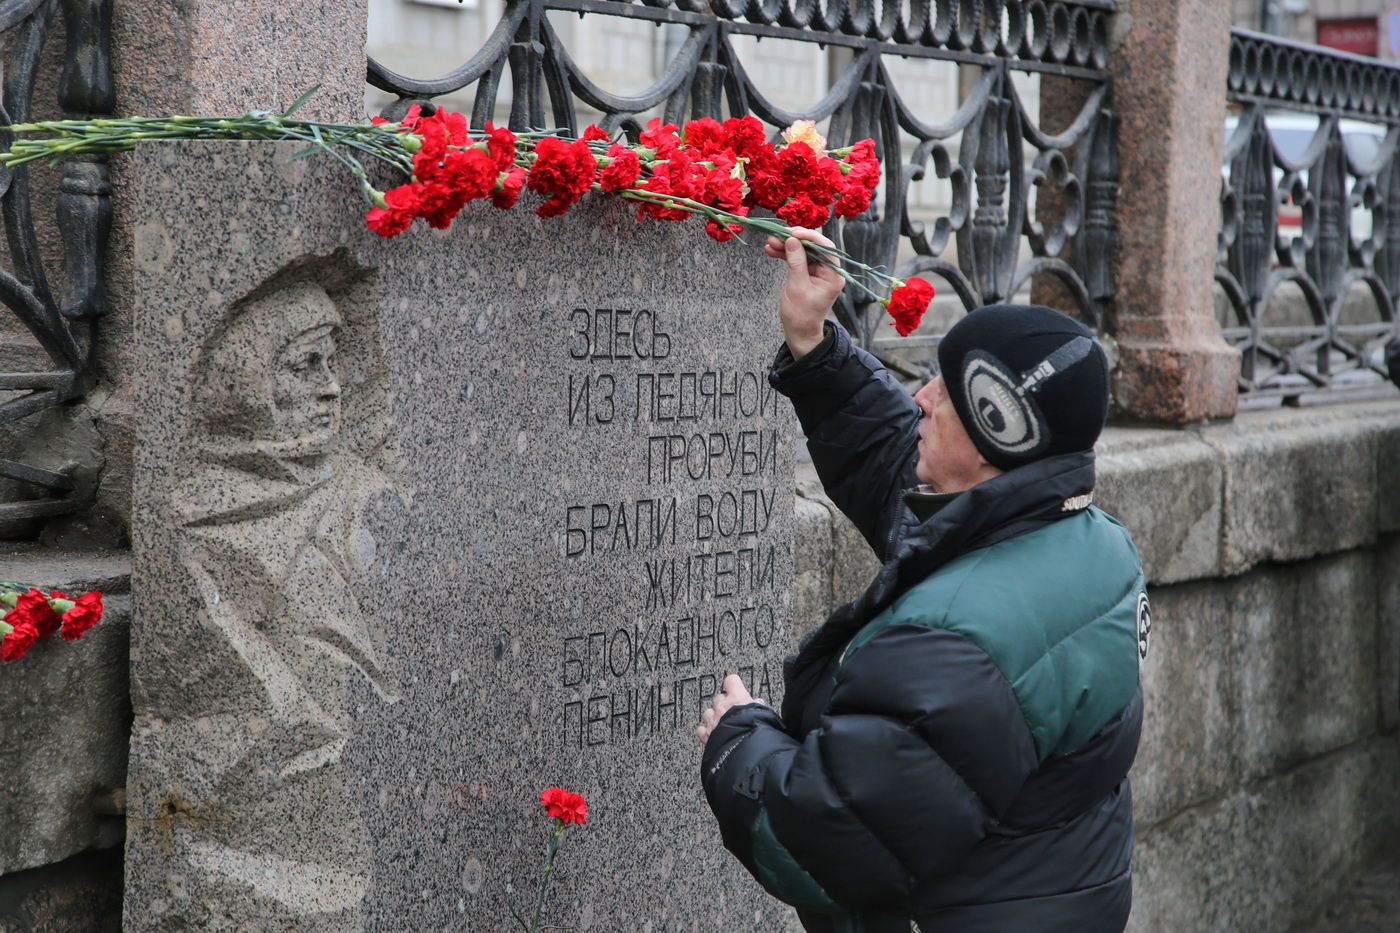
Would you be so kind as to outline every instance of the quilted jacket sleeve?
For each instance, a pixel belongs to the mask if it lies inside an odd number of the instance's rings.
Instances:
[[[720,721],[705,750],[701,779],[726,845],[773,895],[807,910],[909,909],[909,897],[919,883],[950,872],[998,821],[1038,762],[1032,738],[1012,690],[985,652],[959,634],[902,623],[884,629],[841,664],[829,707],[819,726],[800,742],[787,733],[776,713],[756,704],[733,709]]]
[[[873,356],[853,345],[847,331],[828,321],[828,342],[795,364],[785,345],[780,351],[769,379],[775,389],[791,399],[825,490],[862,533],[882,561],[892,557],[893,534],[904,515],[902,491],[918,483],[914,476],[920,411],[909,394]]]

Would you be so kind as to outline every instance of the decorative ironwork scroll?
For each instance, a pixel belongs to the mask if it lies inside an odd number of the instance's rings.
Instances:
[[[894,269],[900,278],[922,273],[940,276],[966,309],[1010,299],[1038,274],[1056,278],[1085,321],[1100,325],[1102,303],[1113,293],[1108,267],[1114,239],[1114,210],[1118,189],[1116,125],[1105,68],[1112,0],[832,0],[508,0],[502,17],[483,47],[461,67],[437,79],[417,80],[392,72],[371,58],[367,82],[398,97],[383,113],[397,119],[412,105],[476,85],[471,120],[478,128],[495,113],[505,66],[511,67],[510,125],[514,128],[557,127],[577,135],[580,111],[601,114],[600,125],[637,137],[647,112],[671,121],[752,113],[777,129],[801,118],[825,123],[833,146],[873,136],[886,173],[882,196],[864,216],[830,224],[826,232],[862,262]],[[689,31],[652,87],[626,97],[606,91],[584,75],[545,15],[550,10],[615,16],[683,26]],[[775,38],[849,49],[848,64],[831,77],[826,95],[801,112],[777,107],[754,85],[732,43],[736,36]],[[906,104],[887,64],[894,57],[941,60],[980,68],[980,76],[955,114],[923,114]],[[1091,88],[1077,117],[1058,135],[1042,132],[1011,82],[1014,71],[1078,79]],[[930,223],[911,217],[909,191],[931,171],[951,186],[951,207]],[[837,306],[838,316],[863,344],[873,347],[882,309],[875,301],[856,301],[848,292]],[[927,375],[929,367],[917,361],[901,367],[909,377]],[[914,337],[900,347],[931,347],[937,340]],[[1045,217],[1035,194],[1053,190]]]
[[[63,166],[57,201],[57,229],[62,239],[64,269],[56,285],[40,253],[28,167],[0,167],[0,217],[6,238],[8,268],[0,267],[0,301],[23,325],[52,363],[41,372],[0,372],[0,426],[15,422],[81,395],[91,387],[93,376],[93,324],[107,309],[104,287],[104,252],[111,221],[110,191],[104,157],[85,157],[68,160]],[[4,36],[3,87],[0,91],[0,141],[7,149],[13,137],[6,127],[35,118],[33,99],[43,51],[56,15],[63,14],[67,56],[58,88],[58,103],[69,117],[111,115],[114,102],[109,46],[112,0],[6,0],[0,4],[0,35]],[[67,495],[75,484],[66,474],[0,458],[0,477],[37,488],[41,497],[0,505],[0,521],[64,514],[84,505]]]
[[[1362,388],[1385,380],[1384,343],[1395,335],[1395,301],[1400,292],[1400,180],[1395,157],[1400,135],[1400,66],[1237,29],[1232,34],[1228,95],[1240,108],[1228,121],[1221,201],[1222,217],[1216,277],[1235,319],[1223,329],[1225,337],[1243,352],[1240,391],[1247,396],[1279,396],[1295,400],[1304,394]]]

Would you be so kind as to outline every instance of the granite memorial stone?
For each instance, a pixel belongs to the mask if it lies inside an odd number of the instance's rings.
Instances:
[[[130,770],[125,921],[128,931],[491,931],[509,928],[509,904],[532,906],[548,827],[537,795],[560,784],[589,798],[590,824],[571,830],[552,886],[548,922],[584,930],[780,930],[789,919],[723,852],[699,788],[694,723],[726,672],[741,672],[757,695],[781,701],[780,659],[791,647],[793,424],[789,406],[767,384],[781,271],[752,248],[711,243],[696,224],[638,223],[631,205],[597,197],[556,221],[474,205],[447,232],[416,228],[389,242],[366,231],[355,181],[330,159],[287,160],[299,147],[258,142],[146,145],[134,157],[139,439],[135,471],[132,654],[135,725]]]

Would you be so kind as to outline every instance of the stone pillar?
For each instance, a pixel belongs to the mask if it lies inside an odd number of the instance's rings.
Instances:
[[[116,3],[112,10],[112,53],[117,116],[222,115],[286,108],[309,88],[321,87],[297,114],[312,120],[363,121],[367,0],[142,0]],[[96,487],[93,504],[81,513],[49,519],[40,533],[43,542],[56,547],[122,546],[130,535],[131,508],[133,313],[142,300],[133,283],[132,195],[128,175],[130,156],[117,156],[110,161],[113,220],[107,255],[105,290],[110,311],[95,324],[98,385],[69,416],[48,415],[42,433],[63,439],[59,454],[29,453],[29,462],[54,470],[77,458]],[[53,89],[62,64],[60,35],[35,97],[39,117],[55,117]],[[12,361],[17,353],[36,354],[26,333],[9,343],[0,329],[0,371],[33,368]],[[39,205],[35,215],[44,243],[56,242],[47,187],[36,186]],[[46,250],[53,271],[60,253],[53,248]],[[1,330],[9,318],[0,312]]]
[[[367,0],[284,0],[275,4],[259,0],[143,0],[139,3],[118,3],[114,10],[113,40],[118,112],[124,115],[180,113],[202,115],[238,114],[250,110],[283,109],[310,88],[320,84],[320,89],[299,113],[306,118],[333,121],[363,120]]]
[[[1108,307],[1107,326],[1121,349],[1113,389],[1119,412],[1128,419],[1179,424],[1233,416],[1237,404],[1238,352],[1223,341],[1213,313],[1213,270],[1215,265],[1230,20],[1228,5],[1212,0],[1122,0],[1115,25],[1121,44],[1110,54],[1109,67],[1115,77],[1114,106],[1121,116],[1122,191],[1119,203],[1119,245],[1115,265],[1116,296]]]

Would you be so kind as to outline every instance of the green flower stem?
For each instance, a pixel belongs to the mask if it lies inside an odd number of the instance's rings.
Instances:
[[[60,159],[73,155],[129,151],[142,139],[297,139],[314,141],[319,135],[325,146],[345,145],[406,171],[411,167],[411,160],[400,137],[407,134],[400,124],[365,125],[294,120],[265,113],[251,113],[238,118],[207,118],[189,117],[46,121],[13,125],[4,129],[11,133],[49,133],[58,137],[49,139],[16,139],[8,153],[0,154],[0,161],[13,166],[44,158]]]
[[[532,921],[527,933],[539,933],[539,924],[549,882],[553,874],[556,857],[561,844],[566,825],[562,819],[555,817],[556,825],[549,838],[547,860],[541,881],[539,893]]]
[[[625,199],[660,204],[672,209],[679,209],[713,218],[720,223],[735,224],[773,235],[785,240],[793,235],[791,228],[775,220],[736,215],[690,199],[635,189],[626,189],[616,193]],[[891,283],[902,282],[863,264],[859,264],[843,250],[804,240],[802,244],[811,258],[821,264],[833,269],[845,279],[875,300],[883,300],[881,296],[843,266],[849,264],[867,272],[872,278],[883,279]]]

